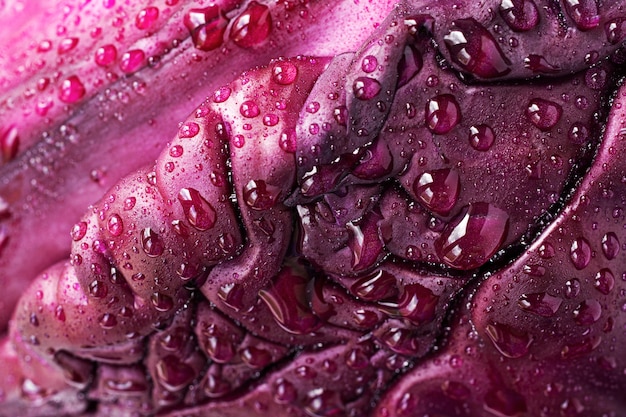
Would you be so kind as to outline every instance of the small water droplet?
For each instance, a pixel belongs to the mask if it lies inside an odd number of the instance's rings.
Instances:
[[[170,311],[174,306],[174,302],[172,298],[166,295],[159,292],[156,292],[151,295],[151,300],[152,304],[157,311],[164,312]]]
[[[250,100],[243,102],[240,107],[240,111],[241,115],[247,118],[253,118],[259,115],[260,114],[260,110],[256,103],[253,101]]]
[[[608,232],[603,236],[602,241],[602,250],[604,255],[607,260],[611,260],[615,258],[618,254],[620,250],[620,243],[617,236],[614,232]]]
[[[107,224],[107,229],[112,236],[120,236],[122,233],[124,228],[122,218],[117,214],[112,214],[109,218]]]
[[[71,231],[71,236],[74,242],[75,241],[79,241],[86,235],[87,229],[87,223],[83,221],[80,222],[74,225]]]

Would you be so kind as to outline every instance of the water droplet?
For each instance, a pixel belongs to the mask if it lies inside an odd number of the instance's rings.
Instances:
[[[358,77],[353,84],[353,91],[356,98],[362,100],[368,100],[373,98],[377,96],[381,89],[381,84],[376,80],[372,78],[368,77]]]
[[[387,307],[394,307],[394,313],[399,315],[417,326],[431,322],[435,318],[436,308],[439,301],[439,296],[435,295],[430,289],[416,283],[405,285],[397,303],[398,304],[388,303],[383,303]]]
[[[534,338],[522,330],[515,329],[508,325],[494,322],[487,325],[485,329],[486,332],[496,349],[503,355],[510,358],[519,358],[528,354],[529,348]]]
[[[289,85],[295,82],[298,74],[298,69],[296,65],[290,62],[278,62],[273,66],[272,71],[272,80],[278,84],[283,85]]]
[[[450,132],[461,120],[461,112],[460,107],[455,98],[455,97],[449,94],[443,94],[432,98],[427,102],[425,110],[425,118],[428,129],[435,134],[444,134]]]
[[[6,128],[0,137],[0,150],[2,154],[2,160],[6,162],[10,161],[14,159],[18,152],[20,143],[20,139],[16,125],[11,125],[7,128]]]
[[[196,376],[194,369],[189,365],[181,361],[177,355],[167,355],[157,362],[155,367],[156,371],[156,374],[161,385],[172,392],[178,392],[190,384]]]
[[[59,54],[63,54],[67,53],[72,50],[77,46],[79,42],[78,38],[73,37],[71,38],[66,38],[64,39],[60,42],[57,50]]]
[[[534,126],[543,131],[547,131],[556,125],[560,120],[562,113],[562,107],[556,103],[547,100],[536,98],[530,101],[526,110],[526,115]]]
[[[230,96],[232,91],[229,87],[223,86],[216,90],[213,95],[213,101],[216,103],[221,103],[226,101]]]
[[[114,214],[109,217],[107,224],[107,229],[112,236],[119,236],[122,234],[123,230],[123,222],[121,218],[118,214]]]
[[[455,169],[444,169],[429,171],[425,172],[413,182],[413,189],[420,203],[424,205],[429,210],[437,214],[445,216],[453,209],[457,201],[460,188],[460,181],[458,173]]]
[[[579,304],[573,312],[574,319],[578,325],[582,325],[587,326],[592,324],[598,321],[601,315],[602,309],[600,303],[596,300],[586,300]]]
[[[380,340],[393,352],[403,355],[412,356],[417,354],[419,349],[419,343],[416,337],[408,329],[398,328],[392,328],[387,330],[380,336]]]
[[[243,193],[244,200],[247,206],[254,210],[268,210],[274,206],[278,198],[280,189],[279,188],[269,184],[262,180],[250,180],[244,188]]]
[[[271,113],[266,115],[263,118],[263,124],[266,126],[275,126],[279,121],[279,117],[276,115]]]
[[[511,63],[505,55],[501,51],[497,43],[489,31],[482,26],[479,22],[472,18],[468,18],[453,21],[453,27],[444,38],[445,43],[451,55],[452,61],[456,63],[463,69],[483,78],[493,78],[502,76],[507,74],[512,70],[508,67]]]
[[[467,270],[475,268],[484,264],[497,252],[508,233],[509,216],[506,212],[488,203],[478,202],[464,207],[463,211],[447,224],[442,234],[435,242],[435,248],[438,255],[446,264],[457,269]]]
[[[135,24],[138,29],[143,30],[147,30],[152,28],[157,20],[159,15],[159,9],[155,7],[148,7],[139,11],[135,19]]]
[[[178,134],[180,138],[192,138],[196,136],[199,132],[200,128],[198,124],[194,122],[185,122],[179,129],[179,130]]]
[[[570,280],[566,281],[565,286],[565,297],[569,299],[575,298],[579,295],[581,287],[580,281],[575,278]]]
[[[151,295],[151,300],[152,304],[156,310],[162,312],[166,312],[170,310],[174,307],[174,302],[171,297],[166,295],[159,292],[156,292]]]
[[[80,222],[74,225],[70,233],[73,240],[74,241],[80,241],[85,235],[87,231],[87,223],[83,221]]]
[[[295,129],[290,129],[283,132],[280,137],[279,141],[279,145],[282,150],[289,153],[295,153],[297,149],[297,137]]]
[[[253,118],[259,115],[260,111],[258,106],[257,105],[254,101],[249,100],[244,102],[243,102],[240,107],[240,111],[241,115],[247,118]]]
[[[574,22],[578,29],[582,31],[586,31],[594,28],[598,26],[600,22],[598,7],[596,0],[564,0],[565,11]]]
[[[576,269],[581,270],[585,268],[589,263],[591,259],[591,249],[589,244],[587,240],[583,237],[579,237],[573,241],[570,250],[570,259],[572,263]]]
[[[295,269],[291,267],[284,267],[279,273],[270,287],[259,291],[259,296],[269,308],[276,322],[285,330],[290,333],[297,334],[308,334],[318,329],[323,324],[312,312],[309,306],[307,294],[307,290],[309,285],[309,278],[306,273]]]
[[[523,310],[544,317],[552,317],[557,311],[562,303],[562,299],[557,297],[552,296],[544,292],[537,293],[530,293],[521,295],[518,301],[518,306]]]
[[[587,70],[585,74],[585,83],[590,89],[597,90],[602,90],[606,85],[608,77],[607,71],[600,67],[594,67]]]
[[[55,318],[60,321],[63,322],[67,321],[66,320],[66,317],[63,306],[62,305],[58,305],[55,307],[54,314]]]
[[[169,155],[174,158],[177,158],[182,156],[184,151],[182,146],[178,145],[175,145],[171,147],[169,151]]]
[[[351,285],[350,289],[353,294],[366,301],[380,301],[390,297],[396,293],[396,278],[393,274],[381,269],[379,269],[371,273],[362,276]]]
[[[92,297],[99,299],[106,297],[108,293],[108,289],[107,285],[103,282],[98,280],[95,280],[90,283],[89,288],[89,292]]]
[[[294,385],[288,381],[282,378],[278,378],[274,383],[273,388],[273,396],[275,401],[279,404],[288,404],[293,402],[297,400],[297,391]]]
[[[596,274],[594,282],[594,287],[603,294],[608,295],[614,287],[615,281],[614,275],[612,271],[607,268],[603,268]]]
[[[587,142],[589,138],[589,131],[587,127],[583,123],[579,122],[575,122],[570,128],[568,132],[568,137],[574,144],[581,145]]]
[[[104,329],[111,329],[117,325],[117,321],[116,317],[112,314],[109,313],[105,313],[100,317],[99,321],[99,325]]]
[[[493,144],[495,140],[495,135],[491,127],[485,124],[481,124],[470,127],[469,140],[470,145],[475,149],[479,151],[486,151],[490,149]]]
[[[605,31],[606,37],[609,42],[614,45],[620,43],[626,36],[626,18],[621,17],[612,20],[605,24]]]
[[[123,205],[123,209],[126,211],[132,210],[134,207],[136,203],[136,198],[134,197],[129,197],[125,199]]]
[[[539,14],[536,4],[531,0],[502,0],[500,6],[500,13],[503,19],[512,30],[520,32],[529,30],[535,27],[539,21]]]
[[[59,92],[59,99],[66,103],[74,103],[83,98],[86,92],[85,87],[77,76],[70,76],[64,80],[61,84]]]
[[[230,37],[235,44],[241,47],[248,48],[260,44],[268,38],[272,27],[272,20],[269,8],[255,1],[251,1],[248,6],[237,18],[232,25],[230,33]]]
[[[178,199],[182,207],[188,221],[192,226],[201,231],[204,231],[212,228],[215,224],[217,217],[216,211],[210,203],[204,199],[198,191],[192,188],[184,188],[179,191]]]
[[[326,417],[343,416],[347,415],[345,407],[338,391],[320,388],[307,392],[307,398],[304,409],[307,415],[314,417]]]
[[[121,70],[125,73],[131,73],[135,72],[141,68],[145,63],[146,57],[144,51],[136,49],[134,50],[130,50],[123,54],[120,61],[119,66]]]
[[[249,346],[240,351],[240,355],[243,362],[250,367],[254,369],[262,369],[268,365],[272,362],[272,356],[270,352],[265,349],[253,346]]]
[[[346,106],[339,106],[333,110],[333,117],[338,124],[342,126],[346,126],[347,125],[348,117],[348,111]]]
[[[602,250],[604,255],[607,260],[611,260],[616,257],[620,250],[620,243],[615,233],[613,232],[608,232],[603,236],[602,241]]]
[[[164,252],[165,248],[164,244],[162,240],[158,234],[148,227],[143,229],[141,235],[141,243],[143,251],[150,257],[158,257]]]
[[[366,55],[362,60],[361,64],[361,68],[364,72],[369,73],[371,73],[375,71],[378,65],[378,61],[376,57],[371,55]]]
[[[205,8],[189,10],[184,18],[184,24],[188,30],[192,38],[195,48],[204,51],[210,51],[218,48],[223,44],[225,31],[229,22],[217,5],[211,5]]]

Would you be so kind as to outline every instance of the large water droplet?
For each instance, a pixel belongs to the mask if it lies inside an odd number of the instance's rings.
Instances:
[[[557,311],[562,303],[562,299],[557,297],[552,296],[544,292],[537,293],[530,293],[521,295],[518,301],[518,306],[525,311],[544,317],[552,317]]]
[[[117,214],[112,214],[109,218],[107,222],[107,229],[112,236],[120,236],[123,232],[124,227],[123,224],[122,218]]]
[[[603,236],[602,241],[602,250],[604,255],[607,260],[611,260],[616,257],[620,250],[620,243],[617,236],[614,232],[608,232]]]
[[[250,180],[243,189],[243,194],[244,200],[247,206],[254,210],[267,210],[274,206],[277,200],[280,190],[279,188],[269,184],[262,180]]]
[[[491,127],[487,125],[483,124],[478,124],[480,125],[471,126],[469,130],[469,142],[471,146],[475,149],[479,151],[486,151],[490,149],[493,144],[495,140],[495,135]]]
[[[479,22],[472,18],[455,20],[452,28],[444,38],[445,43],[451,55],[451,59],[465,70],[483,78],[493,78],[502,76],[507,74],[512,70],[508,67],[511,63],[505,55],[501,51],[497,43],[489,31],[482,26]]]
[[[424,173],[413,182],[413,189],[420,202],[429,210],[437,214],[444,216],[448,214],[454,207],[457,201],[460,189],[460,181],[458,173],[455,169],[444,169],[429,171]]]
[[[382,269],[378,269],[372,273],[362,276],[351,285],[350,289],[353,294],[366,301],[379,301],[388,298],[396,293],[396,277],[392,274]]]
[[[136,49],[134,50],[130,50],[125,53],[121,57],[119,66],[121,70],[125,73],[132,73],[138,70],[144,65],[146,58],[144,51]]]
[[[141,234],[141,242],[142,248],[146,254],[150,257],[158,257],[163,253],[165,248],[162,240],[158,234],[148,227],[149,228],[144,228]]]
[[[247,118],[253,118],[259,115],[260,114],[260,110],[258,106],[254,101],[250,100],[243,102],[240,107],[240,111],[241,115]]]
[[[439,296],[435,295],[430,289],[416,283],[405,285],[397,303],[380,303],[385,307],[385,311],[394,315],[398,315],[406,319],[417,326],[431,322],[435,318],[436,308],[439,301]]]
[[[230,37],[236,45],[246,48],[254,46],[259,44],[266,40],[270,33],[272,26],[272,20],[269,8],[253,0],[244,11],[237,18],[232,25],[230,33]]]
[[[515,329],[508,325],[494,322],[487,325],[485,331],[498,351],[503,355],[510,358],[519,358],[525,356],[528,352],[533,339],[529,334],[521,330]]]
[[[579,304],[573,312],[575,322],[579,325],[587,326],[592,324],[598,321],[601,315],[602,309],[600,304],[597,300],[589,299],[591,300],[586,300]]]
[[[598,26],[600,22],[600,17],[598,9],[597,0],[564,0],[565,11],[574,22],[578,29],[582,31],[586,31],[594,28]]]
[[[468,206],[446,226],[442,234],[435,242],[435,248],[438,255],[444,262],[454,268],[466,270],[475,268],[487,262],[500,247],[507,235],[508,229],[509,217],[506,212],[488,203],[472,203]]]
[[[626,18],[621,17],[612,20],[605,24],[605,31],[606,37],[609,42],[614,45],[620,43],[626,36]]]
[[[353,91],[356,98],[362,100],[369,100],[377,96],[381,89],[381,84],[376,80],[372,78],[368,77],[358,77],[353,84]]]
[[[151,296],[151,300],[152,304],[157,311],[164,312],[170,311],[174,307],[174,303],[173,299],[169,296],[158,292],[154,292]]]
[[[155,7],[146,7],[138,12],[135,19],[135,26],[141,30],[148,30],[152,28],[156,22],[159,16],[159,9]]]
[[[190,121],[183,124],[180,126],[178,134],[180,138],[192,138],[196,136],[199,132],[200,128],[198,124]]]
[[[298,74],[298,69],[296,65],[290,62],[278,62],[273,66],[272,71],[272,80],[278,84],[283,85],[289,85],[295,82]]]
[[[167,389],[173,392],[180,391],[191,383],[196,376],[195,372],[192,367],[183,362],[175,355],[167,355],[156,364],[156,373],[160,383]]]
[[[86,92],[86,90],[83,84],[77,76],[73,75],[65,79],[61,84],[59,92],[59,99],[66,103],[74,103],[83,98]]]
[[[589,263],[591,259],[591,249],[589,244],[587,240],[583,237],[579,237],[573,241],[570,250],[570,259],[572,263],[576,269],[581,270],[585,268]]]
[[[527,31],[535,27],[539,21],[539,12],[533,0],[502,0],[500,6],[500,13],[503,19],[512,30],[520,32],[523,31]]]
[[[216,212],[212,205],[204,199],[198,191],[192,188],[184,188],[179,191],[178,199],[182,207],[188,222],[198,230],[203,231],[210,229],[214,226],[217,218]]]
[[[304,274],[298,273],[289,267],[284,267],[279,273],[274,282],[269,288],[259,291],[259,296],[267,305],[277,323],[285,330],[290,333],[299,334],[307,334],[313,332],[321,326],[322,322],[311,312],[308,301],[307,294],[307,289],[309,282],[309,278]]]
[[[614,287],[615,281],[614,275],[612,271],[607,268],[603,268],[596,274],[594,282],[594,287],[603,294],[608,295]]]
[[[80,222],[74,225],[70,233],[73,241],[78,241],[82,239],[86,234],[87,230],[87,223],[83,221]]]
[[[97,49],[95,55],[94,59],[97,65],[104,67],[106,67],[112,64],[116,61],[117,57],[117,50],[115,46],[110,44],[107,44]]]
[[[461,110],[459,105],[454,96],[447,94],[443,94],[432,98],[427,102],[425,110],[425,117],[426,125],[431,132],[438,134],[444,134],[450,132],[461,120]]]
[[[191,34],[194,45],[198,50],[207,51],[213,50],[219,47],[223,44],[224,36],[229,20],[225,18],[218,5],[211,5],[205,8],[189,10],[184,18],[184,24]]]
[[[530,101],[526,110],[526,115],[533,125],[543,131],[547,131],[556,125],[560,120],[562,113],[562,107],[558,104],[547,100],[536,98]]]
[[[294,385],[288,381],[282,378],[278,378],[275,382],[273,388],[274,395],[274,399],[277,403],[282,404],[288,404],[294,402],[297,398],[297,391]]]

